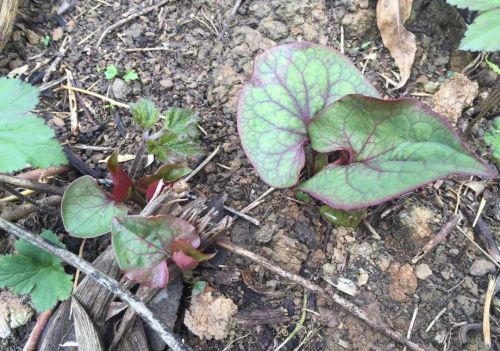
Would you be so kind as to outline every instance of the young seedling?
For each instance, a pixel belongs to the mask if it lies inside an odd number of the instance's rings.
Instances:
[[[123,78],[126,83],[130,83],[130,82],[138,79],[139,77],[136,71],[132,69],[133,70],[128,70],[124,76],[123,77]]]
[[[197,249],[200,244],[200,239],[193,226],[184,220],[168,215],[152,216],[128,215],[129,209],[124,203],[131,200],[142,206],[146,203],[143,196],[149,201],[161,183],[165,188],[192,171],[178,162],[164,165],[153,175],[148,175],[134,181],[135,172],[146,146],[155,145],[152,151],[159,159],[181,162],[200,150],[197,138],[196,115],[188,111],[179,109],[169,109],[162,129],[153,132],[159,120],[160,112],[151,101],[143,99],[131,106],[131,112],[134,122],[143,130],[143,138],[129,175],[120,167],[116,151],[107,161],[113,184],[112,194],[103,191],[92,177],[86,176],[79,178],[69,185],[64,194],[61,206],[61,211],[64,225],[70,235],[81,238],[90,238],[99,236],[111,231],[114,251],[119,265],[128,278],[151,287],[165,287],[168,282],[169,271],[168,264],[175,264],[188,276],[198,263],[211,258],[212,254],[204,254]],[[169,135],[168,143],[163,143],[164,135]]]
[[[118,76],[118,68],[113,64],[109,64],[111,65],[107,65],[107,66],[104,73],[107,80],[111,80]]]
[[[496,172],[477,158],[461,141],[450,125],[439,115],[413,99],[381,100],[377,91],[346,58],[334,50],[314,44],[303,42],[273,47],[256,58],[252,80],[245,85],[240,96],[238,108],[238,129],[244,150],[263,180],[271,186],[284,188],[296,185],[305,162],[304,144],[309,143],[316,155],[327,154],[328,164],[311,178],[298,185],[297,189],[322,201],[334,209],[355,210],[378,204],[417,188],[427,183],[453,174],[494,177]]]

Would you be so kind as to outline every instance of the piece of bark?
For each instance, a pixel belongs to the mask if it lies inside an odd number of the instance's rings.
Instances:
[[[144,324],[140,318],[136,318],[131,329],[130,328],[130,333],[127,334],[120,343],[117,350],[122,351],[150,351],[147,340],[147,336],[144,329]]]
[[[71,297],[71,303],[72,309],[75,328],[76,339],[78,346],[79,351],[104,351],[99,335],[91,319],[85,310],[78,301],[75,297]]]
[[[280,307],[270,308],[256,309],[249,311],[242,311],[237,314],[236,318],[238,324],[247,325],[247,326],[254,325],[259,325],[268,324],[270,325],[280,323],[286,323],[290,321],[290,317],[288,315],[286,310]]]
[[[2,51],[5,45],[9,41],[10,37],[15,20],[16,16],[16,12],[18,7],[18,0],[2,0],[0,3],[0,52]]]
[[[73,295],[86,310],[89,316],[92,320],[97,330],[104,330],[104,325],[108,306],[114,295],[108,290],[91,278],[86,276],[79,284],[75,290]],[[68,341],[75,341],[75,336],[73,323],[70,317],[70,301],[65,301],[55,311],[42,336],[42,340],[39,344],[38,351],[50,351],[57,350],[60,345]],[[92,263],[95,267],[115,279],[117,279],[121,274],[118,266],[111,245]]]

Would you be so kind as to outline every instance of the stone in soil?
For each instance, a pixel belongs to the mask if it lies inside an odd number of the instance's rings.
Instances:
[[[415,274],[418,279],[424,280],[431,276],[433,274],[431,269],[430,268],[427,264],[423,263],[416,266],[415,270]]]
[[[471,106],[478,93],[478,83],[469,80],[464,74],[457,73],[451,78],[443,83],[441,87],[434,96],[434,107],[437,112],[442,114],[447,117],[450,122],[455,126],[463,111],[467,107]]]
[[[255,235],[256,241],[263,244],[267,243],[271,241],[274,235],[277,230],[277,225],[275,224],[267,224],[263,226],[255,233]]]
[[[485,274],[494,272],[496,267],[491,261],[484,259],[476,259],[478,260],[474,261],[470,268],[470,274],[474,276],[484,276]]]
[[[125,99],[126,97],[130,92],[130,88],[126,83],[126,82],[119,78],[115,78],[113,81],[112,85],[112,89],[114,96],[118,99]]]
[[[411,265],[407,264],[400,266],[394,263],[389,267],[389,271],[391,275],[391,279],[392,281],[389,287],[390,297],[395,301],[401,302],[407,300],[408,297],[416,291],[417,285],[417,278],[414,273],[413,267]]]
[[[409,227],[412,237],[418,242],[420,242],[432,235],[432,231],[430,227],[430,223],[435,215],[431,210],[425,207],[421,207],[415,206],[407,213],[401,213],[400,216],[402,221],[405,225]]]
[[[276,234],[271,247],[263,247],[262,251],[275,262],[295,273],[299,272],[302,264],[307,258],[309,250],[305,247],[297,240],[289,237],[285,235],[283,230],[281,230]]]
[[[212,339],[221,340],[227,337],[231,329],[234,325],[235,321],[233,317],[236,313],[238,309],[234,302],[229,298],[222,296],[216,297],[212,296],[212,291],[205,291],[200,294],[193,297],[191,301],[191,306],[186,312],[184,323],[190,331],[199,337],[209,340]]]
[[[12,334],[12,330],[27,323],[33,314],[33,310],[30,306],[23,303],[22,298],[12,294],[8,291],[0,292],[0,338],[6,338]]]

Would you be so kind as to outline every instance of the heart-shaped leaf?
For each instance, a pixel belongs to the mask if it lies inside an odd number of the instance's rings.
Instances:
[[[331,105],[309,123],[309,133],[314,150],[325,153],[342,150],[349,155],[350,163],[342,165],[331,164],[311,178],[300,185],[299,189],[335,208],[350,210],[374,205],[395,197],[427,183],[453,174],[485,176],[490,177],[495,176],[496,172],[476,158],[460,140],[449,124],[437,114],[413,99],[404,99],[389,101],[358,95],[349,95]]]
[[[180,238],[192,241],[195,245],[199,243],[199,238],[193,226],[185,221],[170,215],[159,215],[150,217],[137,216],[115,217],[112,222],[112,241],[118,264],[129,278],[152,287],[165,287],[168,279],[168,272],[164,273],[166,265],[159,264],[172,257],[172,241]]]
[[[300,42],[271,48],[256,58],[252,80],[245,85],[240,95],[238,109],[238,128],[243,147],[248,157],[264,181],[273,186],[283,188],[296,184],[305,162],[303,145],[307,138],[307,123],[323,108],[340,98],[351,93],[359,93],[378,97],[377,92],[349,60],[339,53],[329,48],[305,42]]]
[[[114,151],[107,163],[108,169],[112,175],[113,187],[113,192],[112,199],[117,202],[125,201],[129,198],[133,183],[131,179],[128,175],[120,166],[118,162],[118,152]]]
[[[61,208],[62,217],[65,228],[71,236],[82,238],[90,238],[102,235],[110,231],[113,216],[124,216],[127,212],[126,208],[118,205],[105,193],[101,190],[94,178],[90,176],[84,176],[77,179],[69,185],[65,191],[62,201]]]

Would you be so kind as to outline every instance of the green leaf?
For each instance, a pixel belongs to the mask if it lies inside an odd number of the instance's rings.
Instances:
[[[111,221],[114,216],[122,216],[126,215],[127,211],[125,207],[118,205],[106,194],[101,190],[94,178],[90,176],[84,176],[77,179],[69,185],[65,191],[62,201],[61,208],[61,212],[64,226],[70,235],[81,238],[90,238],[99,236],[111,231]]]
[[[492,177],[496,175],[496,171],[481,162],[464,146],[448,124],[435,113],[422,105],[417,100],[405,99],[389,101],[358,95],[349,95],[331,105],[314,118],[309,125],[309,133],[314,150],[325,153],[341,150],[348,155],[348,163],[339,165],[331,164],[297,188],[324,202],[331,207],[347,210],[363,208],[380,203],[412,190],[429,182],[454,174]]]
[[[244,151],[264,181],[272,186],[282,188],[292,186],[298,182],[300,172],[305,163],[304,144],[308,139],[307,132],[307,125],[318,112],[341,97],[351,93],[360,93],[373,96],[378,96],[377,92],[349,60],[339,53],[329,48],[305,42],[301,42],[271,48],[256,58],[252,80],[245,85],[240,95],[238,107],[238,128]]]
[[[145,176],[139,179],[134,185],[136,188],[138,190],[145,193],[150,185],[154,182],[161,179],[165,182],[174,182],[182,177],[187,175],[192,172],[191,168],[176,164],[167,164],[160,167],[153,175],[149,176]]]
[[[366,215],[366,210],[352,211],[345,211],[337,209],[332,208],[326,205],[320,206],[320,215],[326,220],[338,226],[344,226],[348,227],[357,228]]]
[[[199,133],[197,127],[198,117],[195,112],[189,110],[173,108],[168,111],[164,124],[163,130],[158,139],[150,139],[147,143],[148,152],[154,154],[159,160],[171,162],[178,162],[186,159],[190,157],[199,155],[201,149],[198,138]]]
[[[107,80],[111,80],[115,78],[118,74],[118,69],[115,65],[111,64],[107,66],[104,75],[105,73],[105,77]]]
[[[145,99],[141,98],[137,103],[130,104],[130,110],[132,117],[134,121],[139,127],[145,131],[153,127],[159,119],[160,112],[152,101]]]
[[[72,277],[64,272],[61,260],[55,256],[46,252],[23,240],[15,242],[16,254],[10,255],[0,256],[0,288],[8,287],[12,289],[14,293],[21,294],[30,294],[35,309],[40,312],[53,308],[59,299],[61,301],[69,298],[72,288]],[[40,235],[45,239],[60,247],[65,247],[53,232],[49,231],[45,231]]]
[[[463,39],[461,41],[459,48],[460,50],[473,51],[488,51],[492,52],[500,50],[500,27],[499,23],[500,13],[500,4],[499,7],[481,13],[477,16],[472,24],[468,28]]]
[[[490,130],[484,135],[484,140],[487,145],[489,145],[493,153],[493,157],[498,160],[500,160],[500,117],[496,117],[498,118],[495,118],[494,123]]]
[[[128,83],[134,80],[137,80],[139,77],[136,71],[132,69],[132,70],[127,71],[123,78],[126,83]]]
[[[53,130],[46,126],[44,120],[28,113],[36,106],[38,99],[38,89],[28,84],[18,80],[4,78],[0,78],[0,156],[0,172],[10,172],[19,170],[24,168],[29,164],[34,167],[45,168],[66,163],[66,159],[59,144],[54,138]]]
[[[500,75],[500,67],[493,62],[489,61],[488,56],[485,57],[485,62],[488,66],[490,70],[494,72],[495,74]]]
[[[115,217],[112,222],[112,243],[119,266],[129,278],[149,286],[163,287],[167,284],[168,278],[168,272],[151,274],[152,271],[162,271],[167,269],[166,265],[158,265],[167,259],[171,258],[173,252],[171,246],[172,242],[177,238],[182,238],[199,241],[195,228],[187,222],[170,215],[159,215],[150,217],[137,216]],[[162,278],[155,281],[151,281],[155,276]]]
[[[466,8],[472,11],[484,11],[492,9],[500,6],[500,0],[447,0],[448,5],[449,4],[454,5],[460,8]]]

